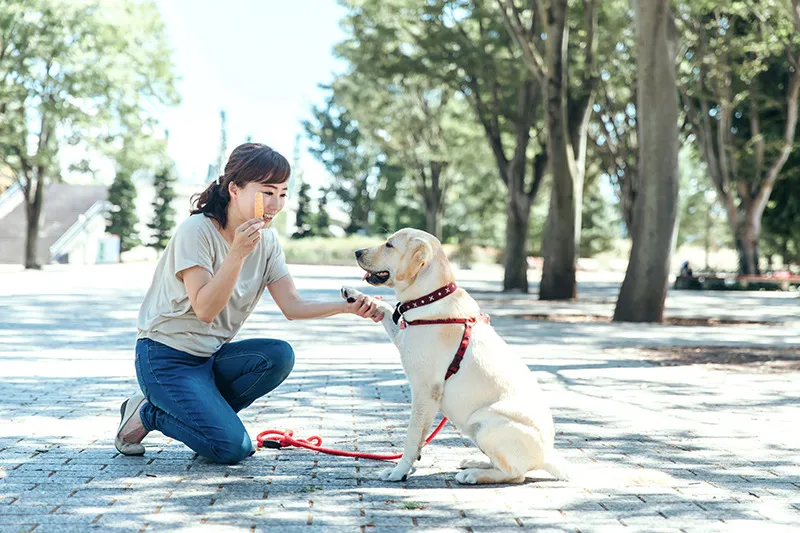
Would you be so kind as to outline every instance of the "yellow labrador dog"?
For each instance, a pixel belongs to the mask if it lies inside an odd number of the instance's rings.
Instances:
[[[356,251],[358,264],[366,271],[365,279],[369,284],[394,287],[398,301],[411,303],[397,324],[393,318],[395,309],[381,301],[384,313],[383,326],[401,354],[402,364],[409,380],[412,396],[411,416],[402,458],[396,466],[380,473],[383,480],[396,481],[405,480],[419,454],[428,430],[439,410],[474,441],[490,461],[464,461],[455,480],[465,484],[521,482],[529,470],[543,469],[560,479],[568,477],[554,453],[554,426],[549,407],[533,375],[522,361],[516,357],[491,326],[479,319],[471,325],[471,335],[464,341],[467,323],[414,324],[419,321],[453,318],[475,318],[480,316],[479,305],[462,289],[456,288],[452,269],[438,240],[430,234],[415,229],[404,229],[392,235],[382,246]],[[451,374],[451,366],[462,343],[467,346],[457,371]],[[362,293],[350,287],[342,287],[342,295],[345,299],[358,298]],[[404,321],[411,325],[401,330]]]
[[[456,287],[452,269],[438,240],[430,234],[414,229],[403,229],[394,234],[382,245],[356,252],[357,263],[366,271],[364,278],[370,284],[394,287],[399,303],[397,311],[384,302],[379,303],[385,315],[381,323],[399,351],[412,393],[411,415],[402,457],[397,466],[381,471],[381,479],[391,481],[405,480],[419,456],[428,429],[439,411],[473,440],[490,461],[462,461],[456,479],[460,484],[521,483],[530,470],[544,470],[560,480],[598,481],[602,485],[624,483],[667,484],[672,478],[663,473],[640,469],[635,471],[589,472],[572,468],[554,449],[554,425],[550,409],[534,376],[487,322],[480,320],[479,306],[464,290]],[[343,287],[341,292],[344,299],[358,298],[362,293],[350,287]]]

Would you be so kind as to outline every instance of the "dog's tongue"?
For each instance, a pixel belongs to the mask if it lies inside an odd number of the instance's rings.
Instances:
[[[363,276],[362,280],[366,280],[370,274],[369,272],[365,272],[364,276]]]

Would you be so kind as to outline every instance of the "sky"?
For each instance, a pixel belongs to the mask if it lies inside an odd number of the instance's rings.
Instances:
[[[226,0],[158,0],[174,52],[173,60],[181,80],[178,85],[183,103],[164,112],[162,123],[169,131],[169,153],[177,165],[179,180],[191,183],[205,183],[209,164],[216,160],[220,141],[220,110],[226,110],[228,138],[228,153],[247,138],[270,145],[292,161],[296,135],[302,132],[301,120],[309,118],[311,105],[324,103],[325,93],[318,85],[332,81],[334,73],[344,71],[345,63],[333,57],[332,47],[346,36],[338,24],[345,11],[332,0]],[[303,149],[300,162],[305,178],[315,187],[327,180],[327,171]]]

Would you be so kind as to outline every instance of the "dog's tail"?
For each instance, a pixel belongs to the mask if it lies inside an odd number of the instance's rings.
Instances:
[[[576,467],[567,462],[558,452],[552,451],[548,456],[543,466],[543,470],[544,470],[553,476],[558,480],[565,481],[570,481],[576,478],[577,471]]]
[[[608,487],[632,485],[663,486],[673,485],[676,481],[672,476],[660,471],[649,469],[640,469],[617,467],[604,467],[600,468],[571,464],[567,461],[557,452],[553,451],[546,460],[542,468],[558,480],[575,482],[583,485],[597,487]]]

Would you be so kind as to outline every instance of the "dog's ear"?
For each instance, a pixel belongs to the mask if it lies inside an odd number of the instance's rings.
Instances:
[[[420,238],[414,238],[409,243],[395,276],[396,281],[406,281],[414,279],[422,268],[432,259],[432,250],[430,245],[424,240]]]

